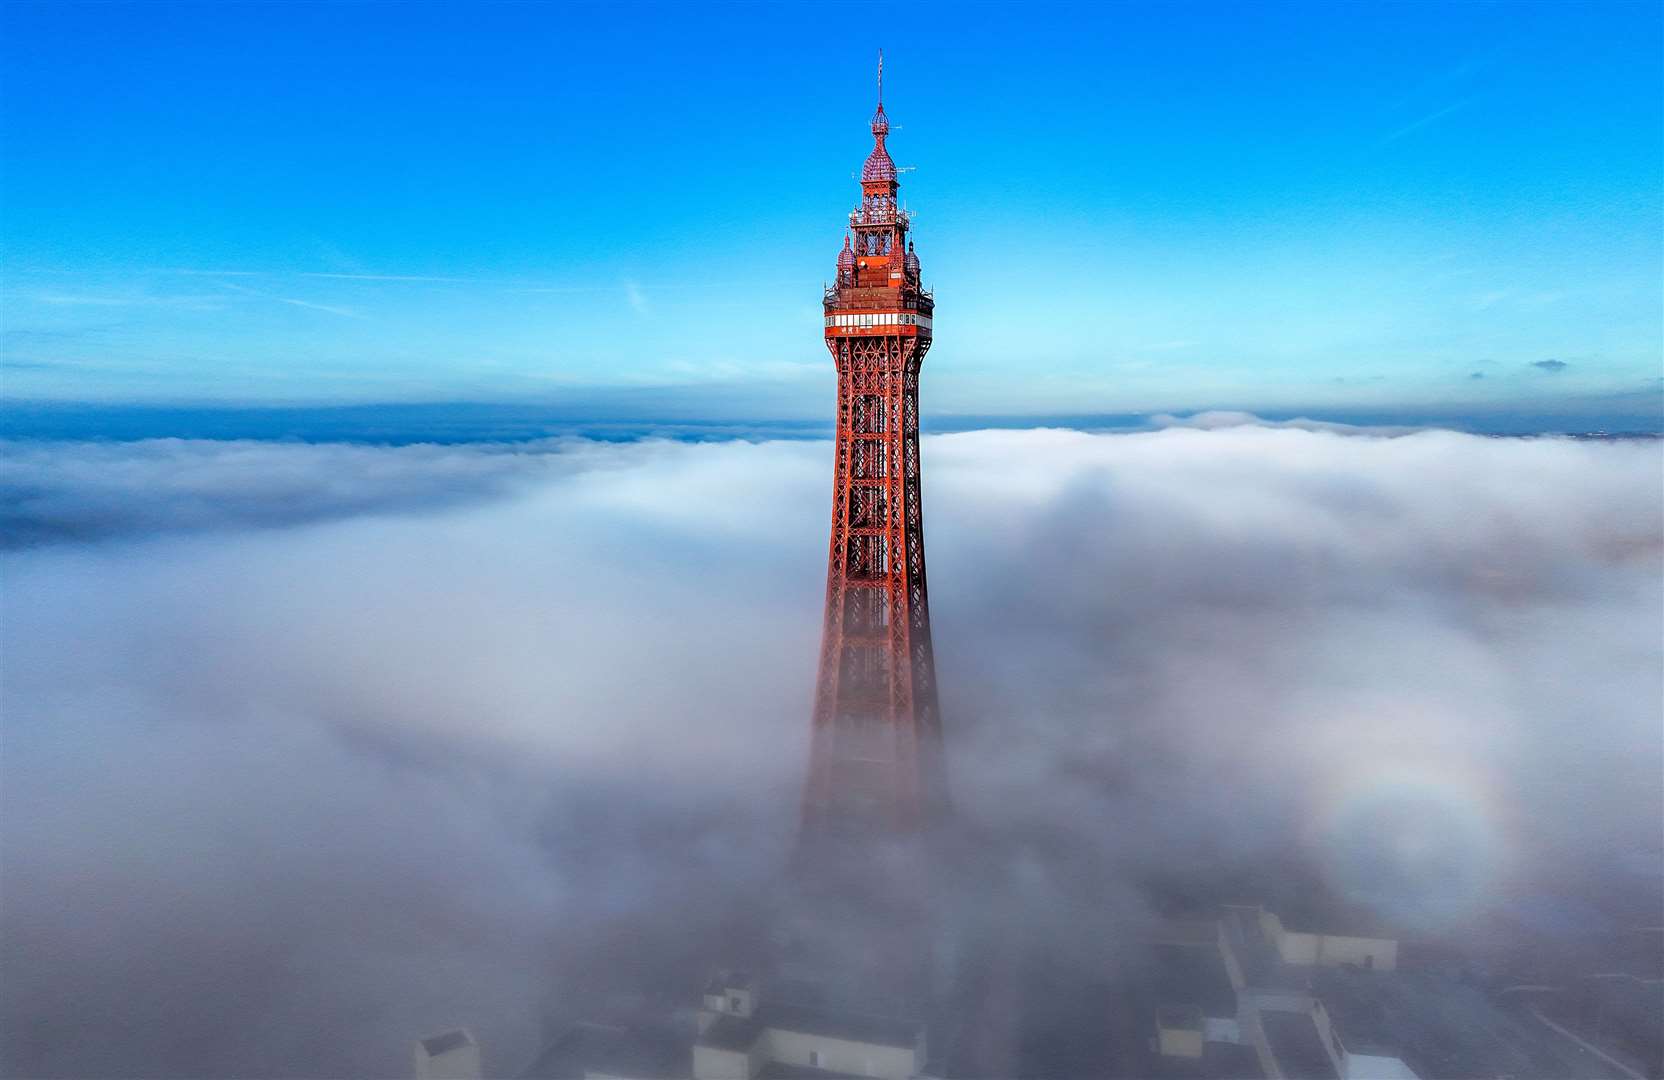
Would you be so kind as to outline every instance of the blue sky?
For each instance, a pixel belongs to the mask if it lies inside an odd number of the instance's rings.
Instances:
[[[925,275],[938,294],[937,341],[926,368],[926,407],[939,414],[1041,414],[1205,409],[1567,411],[1601,422],[1658,415],[1661,390],[1661,20],[1657,4],[1076,6],[12,5],[2,16],[5,394],[12,399],[196,404],[640,400],[723,416],[816,417],[825,412],[834,374],[819,339],[818,285],[830,273],[869,138],[874,48],[886,47],[886,98]]]

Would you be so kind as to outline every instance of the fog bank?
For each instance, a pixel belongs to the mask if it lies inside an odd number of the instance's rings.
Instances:
[[[613,982],[681,978],[710,943],[737,932],[789,846],[806,741],[825,567],[831,448],[825,442],[603,443],[564,439],[522,444],[382,447],[202,441],[12,444],[5,451],[4,731],[0,733],[0,1025],[4,1071],[18,1075],[404,1075],[410,1039],[461,1022],[477,1029],[493,1073],[523,1066],[543,1007]],[[1577,857],[1642,877],[1660,874],[1664,454],[1657,440],[1613,443],[1261,424],[1234,417],[1136,434],[990,430],[926,438],[923,451],[932,605],[955,805],[991,838],[986,879],[1021,882],[1065,934],[1102,931],[1068,906],[1136,904],[1135,878],[1199,876],[1298,849],[1341,897],[1409,929],[1444,934],[1542,889],[1560,860]]]

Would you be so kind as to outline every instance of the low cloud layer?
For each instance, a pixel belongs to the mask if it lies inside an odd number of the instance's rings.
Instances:
[[[1233,410],[1210,410],[1187,415],[1155,414],[1150,419],[1151,425],[1158,428],[1187,428],[1212,431],[1231,428],[1252,427],[1346,434],[1363,434],[1385,436],[1409,434],[1426,429],[1413,425],[1364,425],[1312,419],[1303,417],[1283,420],[1267,419],[1248,412]]]
[[[593,452],[597,445],[581,439],[547,439],[524,443],[465,446],[422,444],[389,447],[361,445],[167,439],[128,443],[12,442],[0,467],[0,546],[16,547],[70,540],[90,540],[143,533],[294,524],[364,515],[427,512],[439,506],[487,499],[565,473],[604,465]]]
[[[412,1038],[460,1022],[477,1028],[493,1072],[513,1072],[531,1055],[540,1016],[637,975],[694,978],[703,948],[739,931],[787,852],[804,756],[824,574],[830,447],[820,442],[605,444],[569,440],[512,446],[390,448],[199,442],[35,445],[9,448],[0,859],[4,1071],[32,1075],[401,1075]],[[1535,895],[1573,858],[1649,880],[1659,872],[1663,457],[1657,444],[1274,428],[1235,416],[1147,433],[975,432],[925,440],[933,611],[956,806],[997,844],[977,873],[1075,903],[1132,903],[1130,880],[1202,878],[1298,850],[1336,894],[1416,932],[1441,935]]]

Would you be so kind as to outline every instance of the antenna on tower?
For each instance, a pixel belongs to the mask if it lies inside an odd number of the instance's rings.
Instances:
[[[878,104],[882,107],[882,87],[883,55],[881,46],[878,50],[877,73],[877,86]]]

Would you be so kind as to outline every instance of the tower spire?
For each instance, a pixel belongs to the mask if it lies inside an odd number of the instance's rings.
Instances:
[[[881,46],[878,50],[877,73],[877,102],[880,109],[882,109],[883,100],[882,95],[883,55]]]

